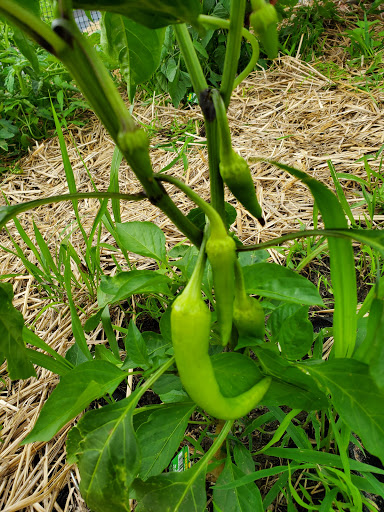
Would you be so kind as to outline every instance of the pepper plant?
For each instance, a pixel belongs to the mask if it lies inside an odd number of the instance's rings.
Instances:
[[[260,224],[265,223],[247,163],[233,150],[226,112],[234,88],[254,69],[260,41],[271,59],[277,54],[276,14],[273,6],[261,0],[252,0],[251,32],[243,28],[246,0],[231,1],[229,21],[201,14],[199,0],[96,0],[58,0],[51,29],[39,19],[39,1],[1,0],[0,14],[64,63],[116,144],[115,161],[125,158],[143,188],[140,193],[120,194],[115,165],[108,190],[78,194],[57,120],[70,194],[0,207],[0,226],[12,221],[23,234],[17,215],[46,203],[70,200],[83,235],[88,274],[80,273],[91,293],[96,285],[98,312],[82,327],[70,291],[75,278],[70,265],[80,260],[68,243],[62,243],[56,264],[38,230],[34,231],[41,251],[25,236],[44,269],[51,268],[68,295],[75,343],[62,358],[24,323],[21,314],[12,306],[12,284],[0,284],[0,361],[6,359],[10,379],[25,379],[35,374],[34,364],[60,374],[60,380],[23,443],[49,440],[95,400],[106,396],[108,405],[87,411],[68,433],[67,460],[79,466],[81,493],[92,511],[129,511],[131,498],[137,501],[136,511],[207,511],[206,474],[214,469],[219,477],[212,496],[214,510],[265,511],[283,487],[292,510],[294,501],[312,510],[362,510],[363,505],[375,510],[362,491],[384,495],[383,487],[371,473],[384,471],[349,458],[348,443],[358,443],[353,434],[358,435],[365,448],[384,461],[383,431],[384,365],[382,336],[384,324],[383,282],[379,280],[357,312],[356,282],[352,239],[383,253],[384,237],[380,231],[349,228],[342,203],[326,186],[300,170],[276,161],[268,162],[302,181],[311,191],[326,228],[289,233],[271,242],[244,246],[229,229],[232,212],[224,202],[225,185]],[[137,125],[122,100],[102,62],[78,30],[72,16],[72,8],[97,9],[119,16],[123,24],[161,41],[167,26],[172,25],[204,117],[209,160],[210,202],[206,202],[181,180],[153,168],[146,131]],[[308,318],[309,306],[323,306],[315,285],[288,269],[266,261],[265,248],[310,235],[327,238],[334,300],[333,345],[329,360],[322,360],[324,332],[315,334]],[[110,314],[112,306],[138,293],[155,294],[163,308],[159,333],[140,333],[132,320],[124,333],[125,352],[120,349]],[[220,88],[208,87],[187,27],[228,30],[224,68]],[[121,222],[120,201],[149,201],[160,209],[190,242],[166,253],[164,233],[152,223]],[[92,240],[101,223],[110,232],[128,263],[114,277],[103,275]],[[280,457],[295,463],[255,472],[251,432],[274,419],[281,423],[270,441],[258,452]],[[184,472],[164,472],[182,443],[191,418],[201,426],[203,432],[195,443],[194,464]],[[300,497],[291,480],[296,470],[324,484],[324,503],[314,503],[304,488]],[[82,227],[77,205],[82,198],[98,197],[101,207],[89,234]],[[127,255],[129,251],[158,260],[161,270],[133,270]],[[107,346],[88,347],[83,330],[92,330],[101,320],[108,340]],[[113,393],[134,368],[138,381],[130,397],[115,402]],[[183,215],[162,184],[181,190],[191,201],[192,215]],[[303,410],[315,431],[315,445],[298,431],[293,419]],[[248,65],[238,73],[241,38],[249,40],[254,51]],[[264,498],[254,482],[270,475],[281,475]],[[138,407],[139,401],[150,388],[161,397],[161,404]],[[260,405],[270,410],[259,418],[251,414]],[[210,438],[210,447],[204,452],[201,440]],[[336,453],[323,453],[334,443]],[[181,273],[175,276],[170,267],[177,266]],[[129,56],[128,46],[117,47]],[[248,439],[248,451],[239,441]],[[106,209],[111,199],[113,216]],[[357,477],[350,471],[357,470],[363,476]]]

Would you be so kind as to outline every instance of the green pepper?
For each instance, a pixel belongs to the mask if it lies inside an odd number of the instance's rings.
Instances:
[[[217,236],[213,231],[207,241],[206,250],[212,269],[214,287],[216,302],[216,310],[217,318],[221,340],[224,347],[229,342],[232,330],[233,300],[234,302],[234,283],[235,279],[234,272],[234,266],[236,259],[236,245],[233,239],[226,233],[222,236]]]
[[[235,268],[235,278],[236,282],[235,287],[235,293],[233,319],[236,329],[241,337],[254,337],[263,339],[265,332],[265,318],[264,311],[258,300],[247,295],[245,291],[244,280],[241,267],[238,261],[236,261]]]
[[[220,335],[223,345],[228,344],[232,331],[232,327],[235,271],[234,266],[236,259],[236,245],[232,237],[228,234],[223,221],[217,211],[184,183],[176,178],[161,174],[163,175],[155,175],[156,179],[166,181],[174,184],[187,194],[201,209],[205,214],[209,221],[209,238],[206,244],[206,251],[212,267],[216,304],[216,311],[218,322]]]
[[[278,18],[276,10],[274,6],[264,0],[251,0],[253,11],[250,16],[250,24],[263,45],[269,58],[272,59],[276,58],[278,53],[278,39],[277,28]]]
[[[271,377],[265,377],[247,391],[235,397],[227,397],[223,395],[218,384],[208,352],[211,326],[211,314],[202,297],[200,291],[205,261],[204,247],[203,243],[194,271],[186,287],[173,303],[171,311],[171,333],[176,363],[182,384],[192,400],[209,414],[217,418],[225,420],[237,419],[249,413],[262,399],[269,388],[271,381]]]
[[[231,148],[231,151],[221,158],[219,167],[221,176],[228,187],[236,198],[253,216],[257,218],[260,223],[264,226],[265,222],[262,216],[262,211],[256,195],[250,170],[246,161]]]
[[[228,187],[239,202],[263,225],[265,224],[262,214],[262,211],[257,198],[251,174],[248,164],[241,156],[234,151],[232,147],[230,131],[224,102],[218,90],[213,90],[212,95],[218,120],[220,143],[220,160],[219,169],[223,180]]]

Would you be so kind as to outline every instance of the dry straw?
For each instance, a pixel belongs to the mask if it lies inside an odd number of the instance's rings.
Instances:
[[[338,171],[366,177],[361,157],[379,150],[384,143],[383,86],[365,92],[345,81],[331,81],[310,65],[292,57],[285,57],[276,62],[271,70],[254,73],[235,91],[229,110],[229,116],[235,149],[250,161],[257,192],[267,221],[263,229],[240,207],[228,192],[226,199],[238,209],[234,230],[245,244],[270,240],[288,231],[313,226],[312,212],[313,200],[305,186],[282,171],[264,163],[255,163],[256,157],[272,158],[296,166],[333,188],[327,163],[330,158]],[[86,509],[78,491],[79,476],[75,468],[65,464],[65,438],[70,425],[66,426],[52,441],[19,447],[19,443],[31,429],[43,404],[58,381],[57,377],[44,369],[38,370],[38,379],[10,383],[3,364],[0,375],[6,381],[0,393],[0,425],[2,425],[0,451],[0,508],[3,512],[26,511],[81,511]],[[20,274],[14,281],[15,305],[22,311],[28,325],[33,323],[37,334],[63,355],[73,341],[66,299],[61,303],[48,307],[49,300],[37,292],[33,278],[28,275],[17,257],[3,249],[0,254],[1,274]],[[24,173],[10,175],[2,182],[1,189],[11,204],[68,192],[57,137],[43,142],[20,164]],[[93,190],[84,163],[99,189],[107,190],[114,144],[97,119],[93,118],[84,128],[72,127],[66,138],[79,192]],[[151,128],[151,156],[155,169],[159,170],[171,162],[176,154],[165,147],[171,138],[176,148],[181,149],[183,141],[176,136],[176,126],[184,129],[188,125],[202,126],[202,118],[197,106],[179,110],[165,104],[162,98],[154,97],[152,102],[137,102],[134,111],[137,121]],[[19,217],[26,232],[34,239],[32,219],[36,222],[52,252],[66,234],[80,254],[83,239],[75,228],[74,217],[70,202],[41,207]],[[184,180],[204,197],[208,198],[209,184],[204,136],[190,134],[190,143],[185,153],[189,163],[186,170],[181,160],[168,171]],[[151,220],[164,230],[169,248],[184,238],[157,209],[147,202],[122,204],[122,221]],[[98,200],[86,200],[79,203],[80,213],[86,230],[90,228],[99,205]],[[141,189],[130,170],[124,162],[120,170],[121,192],[131,193]],[[75,300],[83,304],[82,322],[91,314],[95,304],[90,303],[85,290],[77,290]],[[180,208],[187,213],[193,206],[182,193],[166,186]],[[348,201],[354,204],[359,187],[352,181],[344,181],[343,185]],[[107,250],[102,252],[102,265],[109,274],[115,273],[115,266]],[[90,344],[105,343],[100,330],[87,337]],[[7,234],[2,230],[1,245],[12,248]],[[154,262],[138,259],[139,268],[152,267]],[[8,227],[13,237],[24,246],[11,222]],[[113,244],[110,235],[104,230],[101,241]],[[281,262],[281,256],[273,249],[270,253],[274,261]],[[120,312],[113,321],[121,325],[125,319]],[[383,216],[377,215],[374,225],[382,224]],[[356,208],[353,212],[356,217],[362,216],[363,210]],[[34,261],[33,255],[26,248],[24,254]],[[371,165],[377,170],[379,161]]]

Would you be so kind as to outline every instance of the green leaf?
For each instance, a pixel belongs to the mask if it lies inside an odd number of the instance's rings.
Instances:
[[[169,278],[155,271],[147,270],[134,270],[129,272],[122,272],[112,277],[103,276],[98,290],[98,305],[102,308],[107,304],[113,303],[127,299],[134,294],[145,293],[158,293],[170,295],[169,285],[171,282]]]
[[[110,363],[102,360],[92,360],[81,364],[63,376],[57,386],[53,391],[44,405],[35,425],[32,430],[24,440],[22,444],[38,441],[48,441],[66,424],[80,413],[94,400],[101,397],[107,393],[113,393],[122,380],[126,377],[126,373],[120,370]]]
[[[145,480],[152,476],[160,474],[169,464],[184,437],[188,425],[188,421],[195,408],[195,404],[188,403],[164,405],[150,414],[146,422],[142,423],[136,432],[141,449],[141,465],[139,477]]]
[[[88,506],[95,512],[126,512],[130,511],[129,500],[129,489],[140,468],[140,450],[133,427],[132,415],[136,404],[136,396],[133,394],[128,398],[103,408],[87,412],[69,433],[67,443],[68,463],[77,462],[81,477],[80,486],[80,491]]]
[[[140,0],[140,3],[136,0],[92,0],[73,0],[73,7],[76,8],[114,12],[127,17],[149,28],[153,29],[166,26],[170,24],[185,22],[189,23],[193,25],[197,23],[197,16],[200,14],[201,8],[199,0]]]
[[[335,303],[335,309],[333,323],[334,346],[335,356],[339,357],[352,356],[355,344],[357,319],[356,315],[357,301],[357,292],[354,257],[351,241],[346,239],[328,237],[328,244],[330,255],[330,267]],[[323,219],[326,229],[342,229],[348,227],[343,209],[336,197],[325,185],[301,171],[289,166],[273,161],[272,164],[286,171],[306,184],[314,197]]]
[[[262,404],[267,406],[272,405],[287,405],[294,409],[300,409],[309,411],[322,409],[328,407],[328,402],[326,396],[320,389],[315,379],[310,375],[304,373],[294,364],[289,362],[280,355],[269,348],[252,347],[262,367],[265,374],[270,375],[274,377],[270,387],[263,399]]]
[[[116,227],[120,242],[123,248],[128,251],[147,257],[164,262],[166,259],[165,236],[162,230],[157,226],[150,222],[145,222],[133,221],[135,222],[117,223]]]
[[[13,39],[15,43],[20,51],[26,58],[30,63],[34,71],[38,74],[40,71],[36,48],[32,43],[27,37],[23,31],[16,27],[13,27]]]
[[[128,327],[128,331],[124,341],[127,357],[137,366],[146,369],[150,366],[150,361],[147,350],[147,347],[142,336],[140,332],[136,326],[133,320],[131,320]]]
[[[255,471],[255,461],[254,461],[251,453],[248,448],[243,445],[244,444],[237,443],[234,447],[233,453],[236,466],[240,469],[243,473],[248,474]]]
[[[213,501],[216,507],[225,512],[264,512],[260,491],[256,485],[252,482],[245,485],[227,490],[217,489],[214,486],[213,495]],[[243,477],[244,473],[236,466],[231,461],[230,457],[228,457],[223,471],[217,481],[217,485],[223,485],[233,483],[239,478]]]
[[[314,284],[303,277],[286,268],[276,264],[265,262],[243,267],[243,272],[246,291],[249,294],[255,294],[274,299],[309,305],[323,305],[323,302]]]
[[[102,18],[102,39],[110,56],[115,59],[119,66],[121,73],[129,88],[133,88],[142,83],[149,80],[160,64],[160,59],[165,33],[165,29],[161,29],[153,30],[135,22],[124,16],[110,12],[106,12]]]
[[[13,295],[13,288],[11,283],[0,283],[0,365],[6,357],[7,361],[7,368],[9,376],[12,380],[21,379],[25,379],[36,375],[33,365],[30,360],[23,338],[23,334],[24,320],[22,314],[12,305]]]
[[[236,396],[251,388],[255,384],[260,381],[263,376],[254,361],[248,357],[242,354],[234,352],[222,352],[211,357],[212,364],[214,369],[215,375],[222,392],[226,396],[231,397]]]
[[[163,403],[172,403],[184,401],[190,401],[190,398],[184,390],[180,379],[178,376],[171,374],[167,374],[161,376],[152,387],[153,391],[158,394],[160,398]]]
[[[359,435],[365,448],[378,457],[384,462],[384,410],[382,406],[384,402],[384,394],[376,385],[369,373],[368,365],[352,359],[339,359],[316,365],[301,365],[303,371],[312,374],[330,394],[335,408],[343,420],[353,431]]]
[[[183,472],[173,472],[163,474],[150,478],[145,482],[138,479],[133,482],[133,486],[139,503],[136,509],[137,512],[204,512],[206,504],[205,477],[205,465],[202,471],[201,465],[197,464],[188,470]]]
[[[239,252],[238,255],[238,260],[241,266],[243,267],[252,265],[256,263],[265,262],[270,256],[267,250],[256,250],[254,251],[249,251]]]
[[[292,303],[288,303],[276,308],[269,317],[268,324],[270,325],[273,338],[273,341],[280,344],[281,350],[287,359],[297,360],[306,355],[310,349],[313,341],[313,327],[308,318],[308,306],[302,306]]]

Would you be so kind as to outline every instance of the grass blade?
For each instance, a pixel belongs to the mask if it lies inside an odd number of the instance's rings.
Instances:
[[[354,259],[351,240],[333,238],[329,237],[328,242],[330,257],[330,269],[335,301],[334,324],[334,349],[336,357],[350,357],[355,347],[357,319],[356,315],[357,303],[357,292]],[[268,161],[272,164],[294,176],[308,186],[319,208],[326,228],[331,229],[348,228],[343,209],[336,197],[327,187],[302,171],[275,161]]]

